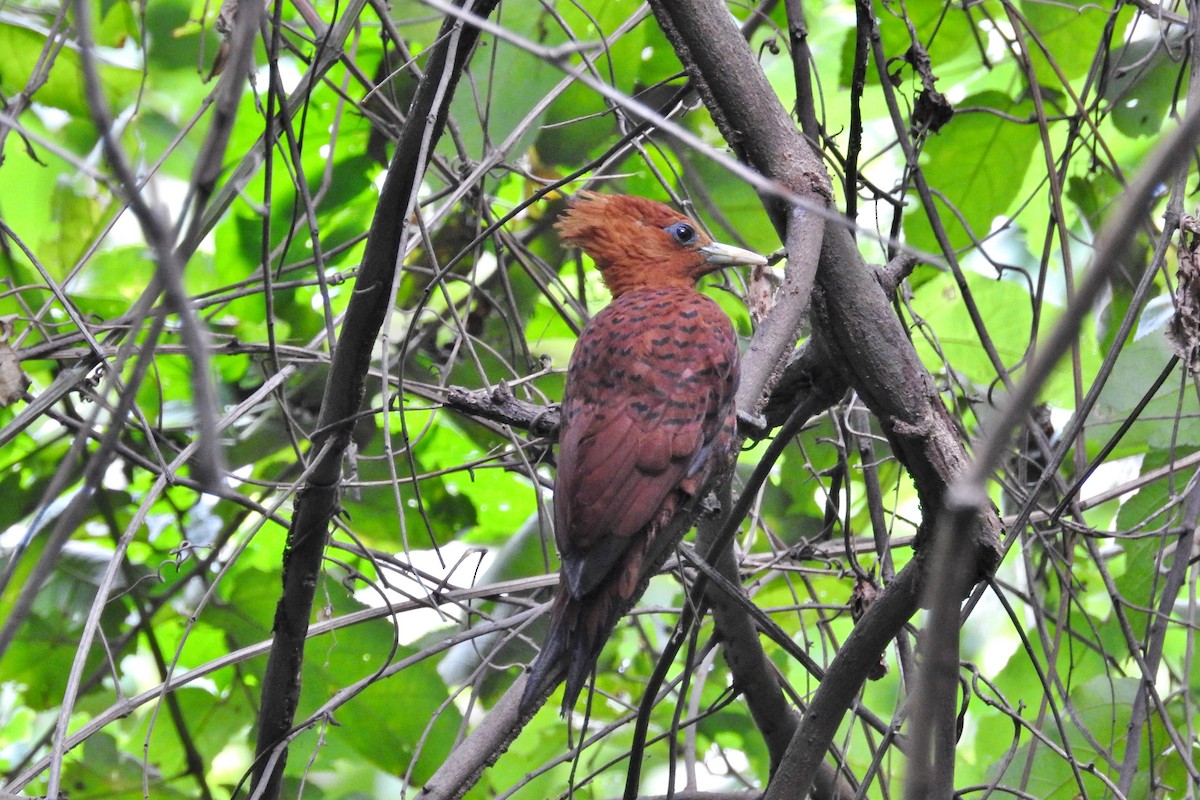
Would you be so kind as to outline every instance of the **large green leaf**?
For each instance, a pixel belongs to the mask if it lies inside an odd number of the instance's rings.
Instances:
[[[955,105],[962,110],[937,134],[930,136],[922,152],[921,165],[927,182],[936,192],[934,204],[951,246],[957,250],[987,236],[996,217],[1011,213],[1026,172],[1035,157],[1039,136],[1036,126],[1015,120],[1029,115],[1033,108],[1029,102],[1017,103],[1001,92],[985,91],[965,98]],[[904,221],[905,236],[912,246],[937,253],[941,249],[919,202],[914,197]]]
[[[72,115],[87,118],[88,114],[80,57],[77,49],[70,45],[60,49],[49,45],[45,31],[34,21],[10,14],[0,17],[0,53],[4,54],[3,64],[0,68],[0,88],[8,98],[23,91],[32,84],[38,88],[33,96],[38,102],[64,110]],[[100,53],[97,58],[101,91],[110,107],[120,107],[141,82],[139,72]],[[54,53],[54,67],[44,73],[44,82],[35,79],[40,57],[46,49]]]

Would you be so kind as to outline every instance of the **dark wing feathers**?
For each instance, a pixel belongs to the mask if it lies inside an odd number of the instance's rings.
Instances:
[[[719,439],[728,438],[737,373],[737,346],[729,320],[713,301],[695,292],[666,289],[623,294],[593,319],[582,335],[569,369],[555,491],[556,535],[570,594],[577,599],[593,591],[615,567],[636,534],[650,523],[673,491],[698,489],[692,477],[706,469],[709,452]],[[685,312],[688,323],[680,327],[676,322]]]

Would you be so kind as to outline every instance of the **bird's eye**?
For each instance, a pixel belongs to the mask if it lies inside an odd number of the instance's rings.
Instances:
[[[696,230],[691,224],[684,222],[676,222],[664,228],[679,245],[690,246],[694,244],[698,238]]]

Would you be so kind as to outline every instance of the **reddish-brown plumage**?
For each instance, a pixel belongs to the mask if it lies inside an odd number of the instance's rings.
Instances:
[[[730,321],[717,304],[694,289],[698,278],[725,265],[766,263],[759,255],[712,242],[691,220],[666,206],[643,198],[580,193],[557,225],[564,241],[579,246],[593,258],[614,300],[588,323],[572,355],[562,406],[559,456],[555,487],[555,535],[563,566],[547,642],[534,665],[523,702],[526,707],[566,669],[564,713],[572,708],[614,624],[640,593],[645,555],[681,503],[700,490],[715,464],[728,453],[735,423],[734,397],[738,375],[738,347]]]

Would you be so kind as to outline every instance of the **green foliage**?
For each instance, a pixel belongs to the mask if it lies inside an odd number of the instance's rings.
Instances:
[[[1038,142],[1038,128],[1030,124],[1012,121],[1009,117],[1024,118],[1032,112],[1032,103],[1017,103],[1001,92],[985,91],[965,97],[959,105],[970,108],[972,112],[959,114],[940,132],[930,139],[923,152],[923,171],[928,182],[939,189],[936,211],[952,249],[958,250],[986,236],[998,209],[1007,209],[1016,201],[1024,180],[1024,167],[1032,162]],[[933,251],[941,249],[923,209],[918,213],[906,215],[907,239],[915,246]],[[1007,169],[997,169],[996,164],[1007,164]],[[922,209],[915,202],[914,209]]]
[[[31,388],[0,411],[0,789],[32,795],[48,791],[48,759],[61,759],[60,792],[73,798],[228,797],[248,775],[287,532],[316,454],[310,446],[326,398],[355,388],[327,385],[386,167],[442,20],[428,5],[399,0],[382,27],[374,4],[314,2],[319,28],[286,3],[278,42],[256,41],[254,74],[237,106],[211,199],[193,194],[196,167],[216,123],[219,4],[178,0],[90,2],[102,98],[144,199],[178,240],[198,213],[202,236],[195,252],[183,252],[182,286],[210,338],[208,373],[200,370],[176,307],[161,293],[158,261],[102,151],[83,84],[75,6],[42,1],[0,7],[0,379],[10,348]],[[527,663],[546,621],[449,645],[449,639],[507,619],[546,598],[540,577],[557,566],[550,521],[551,441],[450,407],[449,389],[510,392],[550,412],[580,329],[609,299],[591,260],[561,246],[551,228],[565,194],[583,186],[679,201],[719,239],[770,253],[782,244],[757,192],[716,158],[731,153],[656,19],[618,0],[501,4],[471,62],[420,188],[389,316],[374,347],[320,576],[283,796],[385,798],[419,792]],[[854,197],[862,253],[882,263],[906,247],[924,260],[896,291],[895,309],[969,447],[990,432],[1000,405],[1069,310],[1094,242],[1184,102],[1194,66],[1184,25],[1156,21],[1135,3],[879,1],[872,6],[883,63],[872,52],[855,87],[856,6],[844,0],[808,8],[805,32],[824,154],[840,210]],[[1195,554],[1176,550],[1193,525],[1200,400],[1164,335],[1188,256],[1161,221],[1187,208],[1171,183],[1151,208],[1141,209],[1129,250],[1070,353],[1040,388],[1052,463],[1033,447],[1013,447],[991,486],[1013,542],[995,580],[964,622],[956,787],[1033,798],[1114,797],[1128,746],[1136,768],[1127,798],[1194,796],[1195,755],[1174,749],[1196,727]],[[808,424],[775,462],[738,536],[743,575],[752,600],[824,670],[852,634],[855,584],[885,584],[912,559],[912,536],[931,521],[881,424],[850,395]],[[611,797],[622,792],[635,709],[675,627],[685,595],[677,573],[660,576],[602,653],[586,734],[577,713],[571,739],[553,697],[466,796]],[[666,673],[673,687],[651,712],[643,791],[665,793],[671,760],[704,791],[759,789],[768,782],[772,755],[720,655],[721,639],[708,620]],[[915,713],[908,693],[927,655],[906,632],[843,721],[835,746],[867,798],[901,793]],[[731,7],[781,104],[792,111],[798,96],[789,3]],[[197,481],[198,380],[213,382],[227,472],[219,495]],[[747,342],[756,328],[746,303],[749,276],[730,272],[705,284]],[[667,114],[705,146],[659,132],[628,137],[644,118],[595,89],[596,81]],[[807,702],[821,682],[785,648],[763,636],[766,655],[794,697]],[[1152,649],[1156,698],[1130,738],[1132,711]],[[745,444],[733,484],[738,492],[770,449],[768,441]],[[955,111],[939,129],[916,117],[936,89]],[[1182,586],[1168,581],[1177,558],[1188,558]]]

